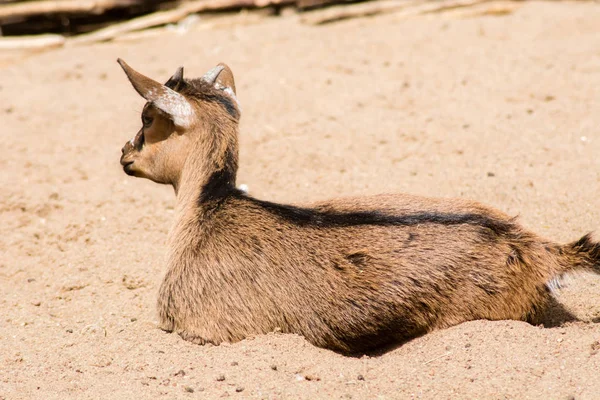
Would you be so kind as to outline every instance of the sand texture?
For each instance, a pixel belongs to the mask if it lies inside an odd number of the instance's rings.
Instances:
[[[115,60],[120,56],[140,72],[164,81],[182,64],[188,76],[199,76],[222,60],[235,72],[238,96],[242,105],[240,183],[247,184],[254,196],[279,202],[303,202],[340,196],[396,192],[475,199],[517,216],[527,228],[563,243],[600,228],[600,4],[592,2],[526,2],[507,14],[467,16],[449,13],[407,17],[391,14],[313,27],[301,24],[295,14],[238,24],[198,25],[183,35],[172,31],[145,39],[64,48],[37,54],[4,53],[0,61],[0,399],[155,399],[159,398],[344,399],[600,399],[600,278],[586,275],[571,277],[556,299],[578,319],[566,323],[560,306],[553,311],[554,327],[546,328],[513,321],[474,321],[423,336],[380,355],[351,358],[311,346],[300,336],[271,334],[221,346],[198,346],[158,330],[154,304],[164,268],[166,235],[172,223],[175,200],[172,188],[125,176],[118,163],[121,147],[138,131],[143,100],[134,92]]]

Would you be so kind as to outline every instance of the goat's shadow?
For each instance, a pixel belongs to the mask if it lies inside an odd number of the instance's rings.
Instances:
[[[554,328],[559,327],[567,323],[572,322],[577,322],[582,320],[579,319],[567,309],[564,305],[557,301],[554,297],[550,297],[548,305],[544,313],[544,315],[541,321],[541,325],[545,328]]]
[[[538,325],[544,328],[555,328],[560,327],[568,323],[581,321],[564,306],[553,297],[551,297],[546,308],[545,309]],[[343,354],[349,357],[358,358],[365,356],[374,357],[379,357],[384,355],[401,347],[405,344],[424,335],[424,333],[406,340],[385,345],[369,351],[352,354]],[[600,317],[599,318],[595,318],[590,322],[595,323],[600,323]]]

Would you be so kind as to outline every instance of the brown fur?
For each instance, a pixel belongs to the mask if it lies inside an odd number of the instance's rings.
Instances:
[[[127,173],[174,186],[177,194],[176,222],[170,234],[167,271],[161,286],[158,301],[161,329],[179,333],[184,339],[199,343],[237,342],[249,336],[277,330],[300,334],[313,344],[345,353],[365,351],[389,343],[403,341],[426,332],[477,319],[513,319],[538,323],[549,299],[548,280],[574,269],[586,269],[599,273],[600,246],[586,236],[574,244],[558,245],[525,230],[515,220],[498,211],[473,202],[456,199],[432,199],[401,194],[339,199],[303,207],[283,206],[254,199],[235,189],[238,153],[238,107],[222,87],[234,88],[232,72],[225,66],[216,86],[199,80],[170,79],[170,84],[193,105],[195,122],[191,128],[181,130],[169,120],[169,116],[148,103],[144,111],[154,121],[138,133],[134,142],[124,145],[122,163]],[[133,82],[143,96],[146,81]],[[123,66],[132,82],[136,75]]]

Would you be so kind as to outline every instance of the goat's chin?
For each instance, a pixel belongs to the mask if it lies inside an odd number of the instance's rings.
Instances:
[[[136,176],[136,174],[132,167],[132,164],[127,164],[123,166],[123,170],[127,175],[132,176]]]
[[[127,175],[138,178],[143,178],[152,179],[147,176],[141,171],[133,167],[133,164],[127,164],[123,166],[123,170]]]

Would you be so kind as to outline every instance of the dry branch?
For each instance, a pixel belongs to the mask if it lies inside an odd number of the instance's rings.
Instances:
[[[167,24],[178,22],[190,14],[182,9],[169,10],[171,11],[158,12],[129,20],[125,22],[112,25],[102,29],[89,33],[80,35],[69,40],[71,44],[82,44],[106,41],[110,40],[120,35],[131,32]]]
[[[333,4],[338,4],[346,2],[347,3],[353,0],[295,0],[295,4],[297,8],[303,10],[303,9],[321,7]]]
[[[316,25],[353,18],[370,16],[399,10],[419,4],[423,4],[425,0],[385,0],[355,4],[349,5],[341,5],[335,6],[322,10],[308,12],[302,17],[301,21],[308,24]]]
[[[313,25],[324,24],[351,18],[370,16],[385,13],[394,13],[401,17],[431,13],[472,6],[484,3],[491,0],[459,0],[439,1],[417,0],[413,1],[407,0],[389,0],[385,1],[377,1],[345,6],[337,6],[326,9],[309,12],[302,18],[302,22]]]
[[[450,10],[472,7],[491,2],[493,0],[452,0],[448,1],[444,1],[437,4],[430,4],[429,7],[423,7],[417,14],[425,14],[443,12]]]
[[[512,13],[522,5],[522,2],[518,2],[513,0],[514,1],[496,1],[486,4],[475,5],[472,7],[457,9],[447,13],[448,16],[456,18],[468,18],[480,16],[504,16]]]
[[[342,0],[195,0],[181,3],[176,9],[152,13],[69,39],[66,43],[79,44],[107,41],[136,32],[169,24],[178,23],[189,15],[204,12],[231,10],[238,10],[244,8],[261,8],[271,6],[298,4],[307,4],[312,1],[321,4]],[[484,3],[494,3],[490,0],[382,0],[349,5],[345,4],[305,13],[302,18],[302,22],[313,25],[323,24],[350,18],[369,16],[385,13],[393,13],[399,18],[416,15],[462,9],[480,5]],[[88,0],[84,1],[70,0],[34,1],[6,4],[0,4],[0,21],[9,14],[7,10],[12,10],[11,18],[17,15],[32,15],[25,12],[57,12],[61,11],[96,12],[106,9],[140,3],[141,0]],[[58,35],[42,35],[9,39],[4,39],[0,45],[0,49],[33,48],[44,48],[65,45],[65,39]],[[511,12],[504,7],[500,10],[495,8],[485,9],[483,13],[504,12]]]
[[[57,47],[61,47],[65,43],[65,39],[62,35],[49,34],[45,35],[26,36],[12,37],[0,37],[0,50],[32,49],[41,49]]]
[[[86,34],[80,35],[70,40],[70,43],[77,44],[106,41],[110,40],[120,35],[145,29],[178,22],[185,18],[189,15],[201,12],[218,11],[230,9],[237,9],[255,7],[262,7],[273,4],[287,4],[291,0],[198,0],[187,3],[184,3],[176,9],[162,12],[158,12],[137,18]]]

